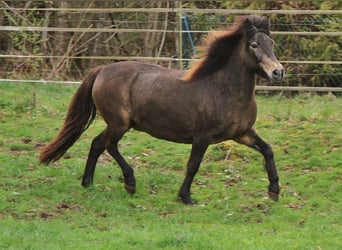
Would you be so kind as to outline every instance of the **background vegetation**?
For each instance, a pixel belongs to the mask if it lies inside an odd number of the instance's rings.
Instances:
[[[1,1],[0,22],[1,26],[29,26],[71,28],[112,28],[114,33],[102,32],[87,33],[81,32],[13,31],[9,32],[5,30],[0,31],[0,52],[5,55],[24,55],[19,58],[4,57],[0,58],[1,66],[0,76],[4,78],[51,79],[75,79],[79,80],[84,76],[84,72],[98,64],[109,63],[112,59],[103,59],[103,56],[141,57],[161,57],[174,58],[178,56],[182,46],[179,42],[179,35],[175,32],[163,32],[179,30],[179,16],[172,12],[168,13],[124,12],[132,8],[174,8],[178,7],[200,9],[267,10],[341,10],[342,2],[338,0],[332,1],[321,0],[311,1],[267,1],[182,1],[181,7],[178,1],[134,1],[130,0],[122,1],[82,1],[78,0],[60,1]],[[276,49],[279,59],[283,61],[342,61],[342,36],[322,36],[275,35]],[[334,87],[341,86],[342,78],[342,69],[340,64],[299,64],[287,63],[286,68],[288,73],[285,84],[293,86],[327,86]],[[341,21],[341,15],[277,14],[271,14],[272,31],[283,31],[298,32],[302,31],[329,32],[340,31]],[[188,17],[192,30],[208,31],[221,29],[233,22],[233,14],[182,13]],[[67,11],[71,8],[122,8],[121,12],[92,13],[76,11]],[[115,33],[115,29],[142,29],[161,30],[161,32],[125,32]],[[197,46],[203,33],[195,33],[193,37]],[[157,63],[169,65],[167,63],[156,59]]]
[[[99,118],[61,160],[49,166],[40,166],[37,159],[39,147],[53,138],[62,124],[68,104],[77,86],[20,84],[0,83],[0,249],[207,249],[340,249],[342,230],[342,129],[342,98],[333,96],[303,95],[288,99],[281,96],[266,97],[258,95],[259,113],[256,127],[260,135],[273,146],[281,180],[281,194],[279,202],[275,203],[267,198],[267,177],[262,168],[262,156],[252,150],[231,142],[220,143],[209,148],[193,186],[193,198],[197,200],[198,205],[194,207],[185,206],[177,200],[176,195],[184,175],[184,167],[189,156],[190,146],[157,140],[145,134],[132,131],[121,141],[120,148],[136,172],[138,191],[133,197],[124,191],[120,169],[107,154],[102,155],[98,164],[94,187],[87,189],[81,188],[80,181],[91,139],[103,129],[103,123]]]

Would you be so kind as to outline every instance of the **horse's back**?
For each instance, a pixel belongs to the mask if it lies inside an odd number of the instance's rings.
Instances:
[[[153,82],[159,77],[168,75],[174,80],[181,78],[184,73],[182,71],[173,69],[169,69],[158,65],[140,61],[125,61],[107,65],[103,67],[101,71],[98,75],[94,86],[95,90],[97,88],[115,87],[116,88],[121,87],[121,85],[128,85],[137,84],[140,82],[147,82],[143,84],[145,85]]]

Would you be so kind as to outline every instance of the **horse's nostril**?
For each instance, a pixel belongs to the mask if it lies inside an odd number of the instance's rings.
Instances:
[[[274,78],[275,77],[279,77],[281,73],[280,72],[279,70],[274,70],[273,73]]]
[[[281,80],[283,77],[283,70],[274,70],[272,73],[273,78],[277,80]]]

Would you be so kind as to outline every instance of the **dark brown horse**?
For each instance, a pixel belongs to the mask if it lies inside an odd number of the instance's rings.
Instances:
[[[116,63],[91,70],[73,97],[64,124],[56,138],[41,150],[40,162],[46,164],[59,159],[75,142],[88,127],[95,117],[98,110],[108,126],[92,142],[83,176],[82,185],[86,187],[92,184],[97,159],[106,149],[122,169],[126,190],[130,193],[136,192],[136,184],[133,170],[118,151],[118,142],[130,128],[146,132],[155,137],[175,142],[193,144],[184,181],[178,194],[185,204],[193,204],[190,193],[191,183],[199,168],[203,156],[209,145],[230,139],[258,150],[265,157],[265,165],[270,183],[268,189],[270,197],[274,200],[278,199],[279,190],[278,177],[271,147],[259,137],[252,127],[256,119],[255,86],[257,74],[274,82],[282,81],[284,74],[284,68],[277,60],[273,51],[273,42],[270,37],[269,21],[266,17],[240,17],[229,30],[205,38],[203,58],[188,71],[169,69],[143,62],[132,61]]]

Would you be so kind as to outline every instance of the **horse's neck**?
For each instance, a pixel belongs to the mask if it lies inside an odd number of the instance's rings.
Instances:
[[[222,69],[218,71],[214,77],[216,83],[226,92],[240,100],[249,102],[250,100],[254,99],[254,95],[256,79],[256,74],[247,67],[242,60],[240,56],[233,54],[229,61]]]

